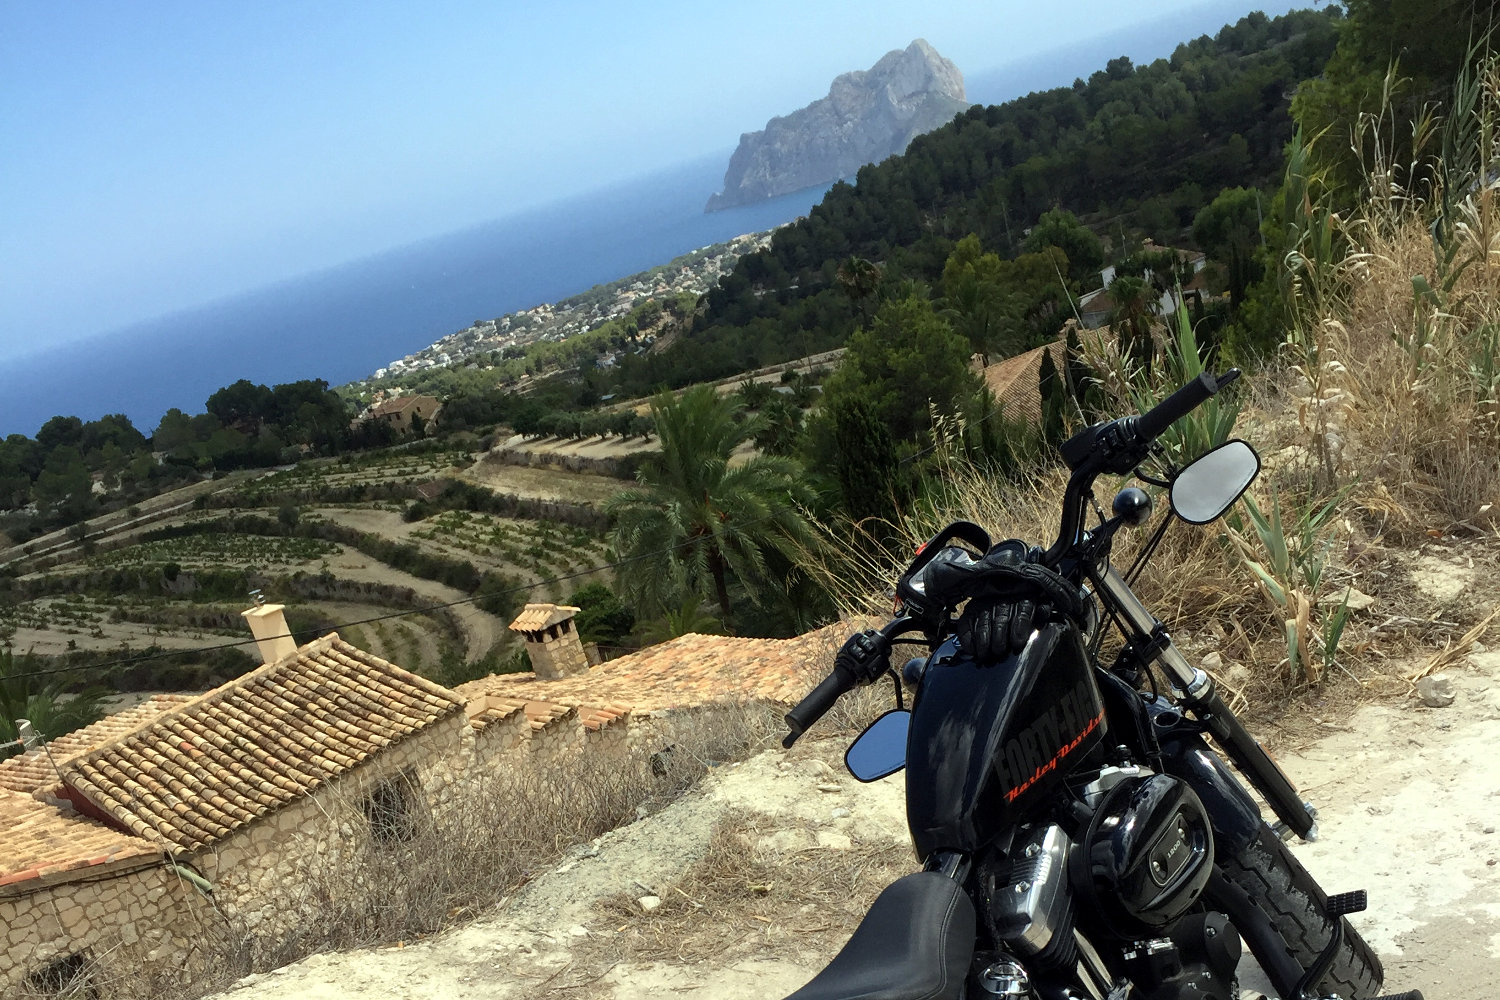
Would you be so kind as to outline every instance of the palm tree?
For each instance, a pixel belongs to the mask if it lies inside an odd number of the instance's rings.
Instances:
[[[98,720],[104,713],[103,699],[105,692],[95,686],[71,693],[68,689],[76,687],[80,677],[72,673],[37,673],[46,669],[31,656],[16,657],[10,648],[0,649],[0,743],[14,741],[18,736],[15,723],[19,718],[31,721],[36,732],[49,739],[54,739]]]
[[[787,555],[812,544],[812,534],[800,509],[814,498],[796,462],[786,457],[758,455],[731,467],[730,453],[756,431],[755,423],[738,421],[741,405],[733,399],[719,397],[711,386],[696,386],[675,399],[668,393],[659,394],[650,404],[662,450],[647,457],[637,474],[638,487],[615,495],[605,507],[614,519],[613,544],[617,559],[625,561],[618,574],[620,586],[644,616],[656,616],[683,603],[685,594],[702,592],[710,586],[725,622],[730,614],[729,579],[731,575],[754,596],[766,577],[766,553],[773,549]]]

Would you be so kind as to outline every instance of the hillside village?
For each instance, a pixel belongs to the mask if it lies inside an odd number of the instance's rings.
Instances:
[[[668,263],[594,288],[555,303],[545,303],[497,318],[479,322],[447,336],[424,349],[395,360],[373,373],[368,382],[397,381],[403,376],[433,368],[474,363],[475,356],[521,347],[537,341],[555,341],[593,330],[610,321],[624,317],[645,301],[702,295],[734,267],[739,258],[768,246],[774,230],[744,235],[679,256]]]

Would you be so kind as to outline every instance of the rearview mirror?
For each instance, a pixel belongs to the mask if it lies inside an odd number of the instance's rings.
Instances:
[[[873,782],[902,770],[905,766],[907,737],[911,712],[897,708],[882,715],[867,727],[846,751],[845,762],[850,773],[861,782]]]
[[[1237,439],[1225,443],[1201,456],[1178,473],[1170,488],[1170,503],[1175,514],[1191,524],[1207,524],[1217,519],[1242,495],[1257,476],[1260,468],[1260,460],[1253,448],[1246,442]]]

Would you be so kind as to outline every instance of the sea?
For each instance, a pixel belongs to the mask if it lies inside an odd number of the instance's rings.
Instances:
[[[827,187],[810,189],[754,205],[705,214],[703,204],[720,187],[731,149],[660,172],[185,311],[97,335],[0,364],[0,434],[34,434],[44,421],[59,413],[89,419],[121,411],[148,434],[169,407],[198,414],[210,393],[241,378],[269,385],[313,377],[337,385],[358,379],[473,323],[569,296],[669,261],[672,257],[746,233],[762,231],[796,219],[820,201]],[[1074,41],[1053,51],[1024,57],[968,79],[967,98],[976,103],[999,103],[1029,91],[1068,84],[1124,52],[1139,61],[1168,55],[1178,42],[1236,20],[1251,7],[1246,0],[1209,0],[1124,30]],[[1265,13],[1280,14],[1302,0],[1273,0]]]
[[[823,198],[826,185],[752,205],[705,214],[706,198],[721,187],[727,151],[546,206],[14,360],[0,374],[0,434],[31,434],[58,413],[92,420],[106,413],[124,413],[147,435],[170,407],[198,414],[211,393],[242,378],[269,385],[318,377],[336,385],[362,378],[475,322],[564,298],[660,264],[689,251],[795,220]]]

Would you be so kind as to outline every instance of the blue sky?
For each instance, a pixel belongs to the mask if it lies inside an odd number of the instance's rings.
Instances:
[[[827,3],[766,0],[758,4],[433,2],[257,3],[8,0],[0,15],[0,360],[480,222],[702,155],[732,150],[739,135],[825,94],[832,78],[923,36],[971,78],[1066,43],[1152,19],[1175,43],[1257,7],[1273,14],[1293,6],[1193,0],[916,3],[908,0]]]

